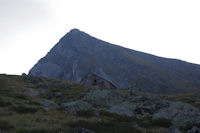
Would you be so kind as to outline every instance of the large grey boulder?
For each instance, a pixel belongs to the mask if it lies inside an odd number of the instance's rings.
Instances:
[[[119,94],[114,91],[106,89],[96,89],[92,90],[87,93],[86,94],[83,99],[94,106],[110,106],[118,104],[122,102],[123,100],[123,99]]]
[[[101,79],[102,83],[106,81],[112,85],[109,86],[114,86],[118,88],[127,88],[132,87],[141,89],[140,91],[155,93],[161,93],[165,94],[180,93],[195,91],[200,91],[195,88],[200,88],[200,66],[182,61],[178,60],[163,58],[144,53],[114,45],[104,41],[100,40],[89,35],[77,29],[73,29],[62,38],[48,53],[44,58],[40,59],[36,65],[29,71],[29,75],[50,77],[70,80],[80,82],[86,82],[90,80],[88,75],[96,75],[97,78],[92,79],[92,84],[100,83],[95,79]]]
[[[170,102],[161,98],[160,96],[145,96],[137,95],[135,96],[131,96],[129,100],[129,102],[132,104],[128,104],[132,107],[135,107],[133,108],[132,109],[132,110],[136,117],[140,118],[147,117],[152,117],[153,114],[162,108],[170,107],[169,106]]]
[[[46,107],[58,107],[58,105],[54,102],[53,101],[41,98],[37,100],[38,103]]]
[[[135,116],[134,112],[132,111],[136,109],[136,105],[127,101],[125,102],[123,102],[123,103],[112,106],[108,109],[107,110],[108,112],[115,113],[120,115]]]
[[[136,96],[132,96],[124,101],[122,102],[117,103],[110,106],[107,110],[107,111],[119,114],[121,115],[134,116],[138,118],[148,117],[152,117],[152,116],[154,113],[162,108],[164,108],[169,107],[170,103],[169,101],[165,100],[164,100],[158,96],[154,97],[155,96],[142,96],[138,95]],[[109,99],[109,96],[108,97]]]
[[[171,127],[167,129],[164,133],[184,133],[178,129],[179,128],[173,127]]]
[[[97,110],[91,105],[88,103],[81,100],[76,100],[78,101],[67,102],[62,104],[62,107],[64,107],[65,111],[66,112],[73,115],[78,115],[85,116],[83,115],[89,116],[87,115],[93,116],[97,116],[98,114]],[[86,113],[90,113],[91,114],[86,114]]]
[[[200,121],[200,113],[196,108],[189,104],[181,102],[173,102],[175,103],[171,103],[169,107],[167,108],[160,109],[157,113],[154,114],[152,118],[153,120],[162,119],[166,119],[171,120],[172,124],[177,127],[181,126],[185,126],[187,125],[196,123]]]

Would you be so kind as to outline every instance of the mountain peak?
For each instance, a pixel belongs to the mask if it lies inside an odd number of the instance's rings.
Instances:
[[[70,30],[70,33],[74,33],[81,32],[79,29],[75,28],[74,28]]]
[[[88,34],[76,28],[74,28],[72,29],[66,34],[73,37],[75,37],[76,40],[79,40],[80,38],[80,36],[84,36]]]
[[[56,46],[30,70],[29,74],[31,75],[57,78],[70,80],[80,82],[91,82],[91,84],[98,84],[96,83],[104,84],[104,81],[111,86],[118,88],[138,88],[145,92],[168,94],[171,94],[181,92],[187,92],[196,91],[196,88],[200,88],[200,66],[198,65],[188,63],[181,61],[173,60],[159,57],[137,51],[128,49],[111,44],[91,36],[84,32],[77,29],[72,29],[64,38],[60,40]]]

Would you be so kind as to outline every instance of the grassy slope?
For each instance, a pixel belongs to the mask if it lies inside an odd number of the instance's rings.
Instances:
[[[47,111],[40,105],[36,102],[38,98],[47,98],[47,96],[45,95],[34,96],[34,97],[24,95],[24,90],[32,88],[36,90],[45,89],[57,92],[57,91],[62,93],[62,97],[52,99],[55,103],[61,100],[78,99],[84,96],[87,91],[92,88],[88,86],[84,86],[80,84],[71,82],[54,79],[43,78],[39,80],[34,78],[31,81],[21,76],[16,76],[0,75],[0,129],[4,130],[7,133],[57,133],[60,129],[67,133],[73,132],[73,128],[79,126],[91,129],[99,133],[121,133],[125,132],[134,133],[146,132],[151,133],[161,133],[166,127],[162,125],[159,127],[158,122],[153,123],[150,118],[144,118],[143,120],[139,120],[133,117],[121,116],[115,114],[104,112],[100,112],[100,118],[84,117],[85,116],[79,117],[70,115],[65,113],[59,108],[55,109],[51,109]],[[175,97],[175,96],[164,97],[173,100],[184,100],[184,96]],[[130,123],[136,120],[141,128],[137,129],[130,124]],[[193,95],[189,95],[191,99],[187,102],[191,102]],[[125,94],[128,92],[122,91],[120,92]],[[198,106],[195,104],[195,106],[200,107]],[[195,103],[194,101],[191,103]]]
[[[59,129],[63,127],[65,123],[76,121],[80,120],[74,116],[71,116],[56,109],[52,109],[46,112],[41,105],[37,104],[36,100],[41,97],[44,98],[47,96],[43,95],[33,97],[24,95],[24,90],[32,88],[37,89],[44,87],[50,90],[54,91],[58,91],[62,92],[63,96],[67,99],[74,98],[74,99],[79,98],[90,88],[82,86],[78,84],[65,81],[61,81],[54,79],[43,79],[42,83],[29,83],[22,77],[18,76],[14,76],[0,75],[0,129],[6,130],[9,132],[17,132],[21,133],[25,132],[27,133],[32,132],[30,133],[41,132],[47,133],[55,132],[57,133]],[[47,84],[53,82],[58,82],[61,84],[53,87],[42,85]],[[67,85],[70,86],[66,89],[62,89],[63,85]],[[42,118],[48,118],[48,122],[42,121]],[[93,118],[88,118],[88,121],[93,120]],[[79,118],[81,120],[87,119],[85,118]],[[59,99],[53,99],[55,102]],[[65,128],[66,131],[71,129]]]

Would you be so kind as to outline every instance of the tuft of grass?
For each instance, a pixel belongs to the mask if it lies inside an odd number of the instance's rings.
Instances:
[[[170,120],[166,119],[156,119],[158,120],[153,120],[152,122],[154,126],[165,127],[167,128],[171,126],[172,124]]]
[[[127,122],[137,121],[137,118],[133,117],[130,117],[126,115],[121,115],[114,113],[109,112],[102,110],[98,113],[100,113],[100,116],[106,117],[107,119],[116,121]]]
[[[196,126],[196,127],[200,128],[200,124],[196,123],[191,123],[193,124],[187,124],[189,125],[179,127],[180,130],[184,132],[185,132],[192,129],[192,127]]]
[[[105,111],[100,111],[100,116],[101,116],[110,121],[114,121],[123,122],[127,123],[127,124],[132,122],[135,121],[140,127],[145,128],[149,128],[160,127],[167,128],[171,126],[172,125],[171,121],[166,119],[152,120],[152,118],[150,117],[146,117],[141,119],[135,118],[137,117],[132,117],[124,115],[120,115],[118,114]]]
[[[84,121],[79,121],[77,122],[76,122],[72,124],[71,125],[72,128],[80,127],[88,129],[98,133],[126,133],[124,132],[133,133],[142,133],[142,131],[126,123],[114,121],[105,121],[93,123],[91,123]]]
[[[192,105],[198,109],[200,110],[200,106],[199,97],[200,93],[198,92],[194,93],[188,93],[182,94],[170,95],[163,97],[167,100],[174,101],[180,101],[191,104]]]
[[[58,133],[59,131],[59,129],[55,127],[45,127],[39,128],[35,127],[29,128],[31,127],[27,128],[23,128],[17,129],[16,133]]]
[[[12,103],[8,101],[7,101],[0,97],[0,107],[6,107],[11,105]]]
[[[14,127],[10,121],[6,119],[0,118],[0,129],[7,131],[13,128],[14,128]]]
[[[15,106],[11,107],[12,110],[18,113],[34,113],[36,112],[41,108],[37,107],[30,106],[24,105],[18,105],[20,106]]]
[[[92,110],[80,110],[82,111],[78,111],[76,115],[79,117],[92,117],[96,115],[94,111]]]

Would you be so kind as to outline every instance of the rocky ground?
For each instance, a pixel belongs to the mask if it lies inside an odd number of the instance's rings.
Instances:
[[[32,77],[27,75],[17,76],[0,75],[0,133],[200,133],[200,97],[199,93],[195,93],[174,95],[155,95],[144,93],[131,89],[118,89],[100,88],[92,86],[88,86],[76,83],[56,79]]]

